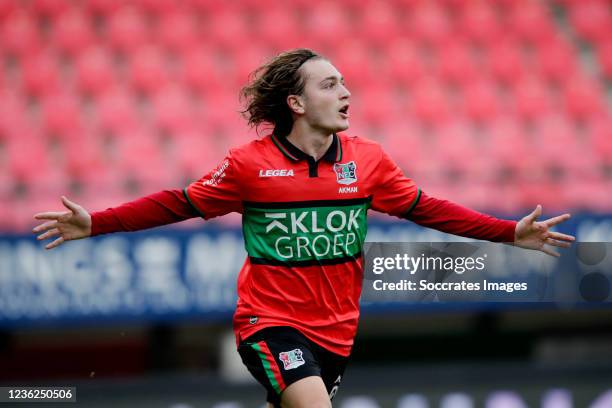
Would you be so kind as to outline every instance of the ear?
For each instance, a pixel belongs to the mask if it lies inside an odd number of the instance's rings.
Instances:
[[[289,95],[287,98],[287,103],[292,112],[298,114],[304,114],[305,111],[304,106],[304,102],[302,97],[298,95]]]

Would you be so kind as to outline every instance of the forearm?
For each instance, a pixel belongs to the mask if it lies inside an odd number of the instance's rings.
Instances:
[[[181,190],[164,190],[122,205],[104,210],[91,213],[92,225],[92,236],[115,232],[141,230],[178,222],[199,216],[197,213],[185,198]]]
[[[420,225],[448,233],[470,238],[485,240],[496,242],[514,242],[515,234],[516,222],[512,221],[499,219],[461,206],[446,200],[442,200],[428,196],[422,193],[419,201],[412,211],[408,214],[407,218]]]

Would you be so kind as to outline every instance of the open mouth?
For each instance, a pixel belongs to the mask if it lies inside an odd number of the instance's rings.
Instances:
[[[349,105],[347,105],[345,106],[339,110],[340,113],[342,117],[347,118],[349,117],[348,113]]]

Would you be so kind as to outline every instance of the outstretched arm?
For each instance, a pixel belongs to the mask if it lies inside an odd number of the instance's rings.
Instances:
[[[559,256],[559,254],[545,245],[561,247],[567,247],[576,239],[572,236],[551,231],[550,228],[570,218],[570,214],[565,214],[537,223],[537,217],[541,215],[542,208],[538,205],[534,212],[520,220],[519,222],[499,219],[461,206],[452,202],[435,198],[422,193],[418,201],[411,212],[405,217],[418,224],[444,232],[471,238],[510,243],[523,248],[539,250],[551,256]]]
[[[40,240],[57,237],[54,241],[46,245],[45,249],[53,249],[66,241],[79,239],[113,232],[128,231],[135,231],[164,225],[181,221],[198,216],[197,212],[189,203],[181,190],[165,190],[116,207],[97,212],[89,213],[81,206],[62,196],[62,202],[69,211],[59,212],[47,212],[36,214],[34,218],[40,220],[49,220],[32,229],[34,233],[44,232],[36,238]]]

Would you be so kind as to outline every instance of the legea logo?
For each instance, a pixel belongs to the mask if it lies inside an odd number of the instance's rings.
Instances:
[[[265,170],[260,168],[259,173],[259,177],[287,177],[294,176],[294,171],[291,169],[269,169]]]

